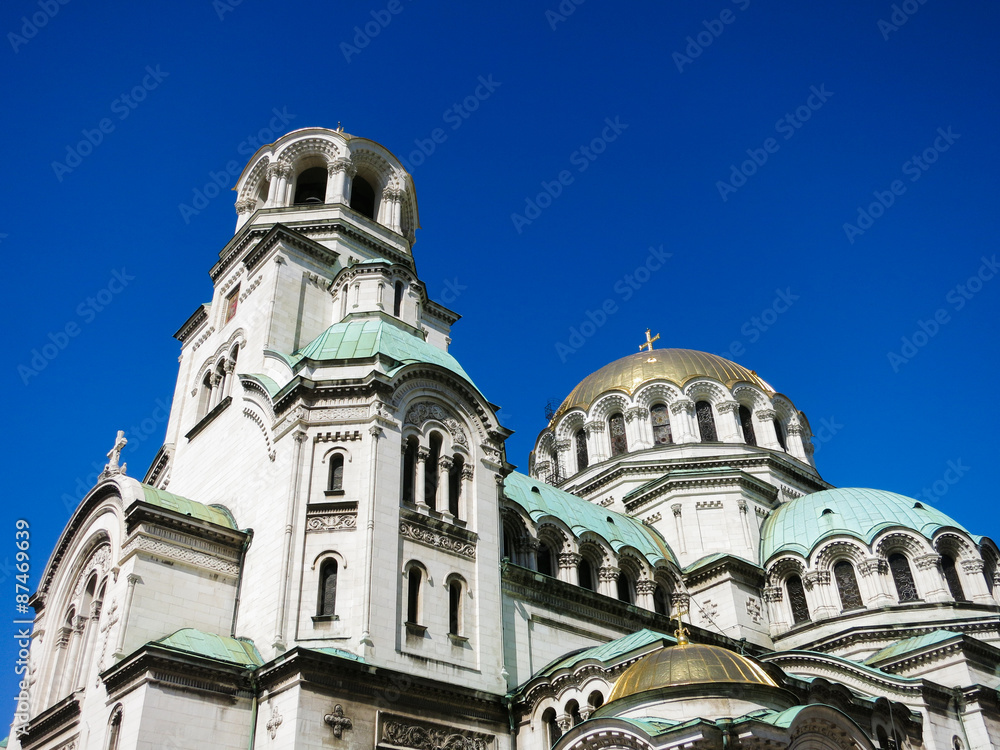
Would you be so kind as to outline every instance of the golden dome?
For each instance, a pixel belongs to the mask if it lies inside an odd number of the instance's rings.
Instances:
[[[623,390],[631,397],[644,383],[660,379],[669,381],[681,387],[690,380],[697,377],[711,377],[730,387],[739,382],[745,382],[755,385],[768,393],[774,393],[773,389],[754,372],[721,357],[708,353],[683,349],[662,349],[641,352],[624,357],[603,367],[580,382],[559,407],[558,415],[577,407],[586,409],[602,394],[611,390]]]
[[[651,690],[679,685],[712,684],[746,684],[779,687],[761,666],[744,656],[720,647],[700,644],[687,644],[662,648],[640,659],[628,668],[617,681],[608,699],[609,703],[617,699]]]

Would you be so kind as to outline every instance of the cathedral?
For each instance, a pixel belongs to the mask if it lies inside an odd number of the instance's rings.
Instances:
[[[120,432],[102,474],[68,521],[37,584],[28,674],[6,746],[26,750],[659,750],[664,749],[983,750],[1000,745],[1000,555],[997,545],[924,503],[889,491],[830,486],[816,467],[809,421],[789,397],[754,371],[709,353],[647,345],[585,377],[551,413],[522,474],[508,462],[498,411],[448,350],[457,313],[430,299],[412,254],[419,222],[415,185],[397,157],[374,141],[338,130],[308,128],[291,132],[255,152],[236,182],[236,228],[211,267],[211,301],[197,307],[178,329],[179,369],[164,443],[141,480],[118,462],[126,438]]]

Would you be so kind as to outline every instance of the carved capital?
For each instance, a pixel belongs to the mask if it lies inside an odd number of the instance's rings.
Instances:
[[[271,180],[277,177],[287,177],[291,172],[291,165],[282,161],[277,161],[268,165],[267,172],[268,179]]]
[[[772,409],[763,409],[758,411],[754,414],[759,420],[764,421],[769,421],[773,420],[777,418],[777,412]]]
[[[468,464],[463,466],[461,475],[463,481],[473,481],[475,472],[472,465]]]
[[[567,450],[571,448],[571,441],[567,439],[562,440],[558,440],[553,443],[557,451],[562,451]]]
[[[429,459],[430,455],[430,450],[425,447],[418,447],[416,458],[417,462],[425,462]]]
[[[593,420],[584,424],[584,428],[588,436],[592,434],[603,433],[605,429],[605,425],[603,421],[597,420]]]
[[[626,421],[631,422],[634,418],[645,419],[649,417],[649,411],[645,407],[637,406],[627,409],[625,412]]]
[[[602,566],[599,570],[599,577],[601,581],[617,581],[621,572],[619,568],[614,566]]]
[[[238,215],[241,215],[253,212],[256,206],[256,200],[247,198],[236,201],[235,208]]]
[[[885,558],[874,557],[872,558],[867,558],[858,565],[858,569],[863,577],[868,577],[877,574],[885,574],[888,570],[888,564]]]
[[[914,558],[914,563],[919,570],[926,570],[939,567],[941,558],[940,554],[933,554],[933,553]]]
[[[669,407],[671,414],[677,415],[685,412],[689,414],[693,414],[695,406],[693,401],[689,399],[684,398],[675,400]]]
[[[792,423],[787,426],[786,431],[788,435],[796,436],[804,434],[805,430],[801,424],[797,423]]]
[[[802,578],[803,583],[807,589],[811,589],[815,586],[820,585],[824,586],[830,584],[830,571],[826,570],[820,570],[818,571],[813,571],[804,575]]]
[[[763,591],[763,597],[765,602],[779,602],[783,600],[783,590],[781,586],[766,586]]]
[[[735,401],[725,401],[716,405],[716,410],[721,414],[726,414],[736,412],[739,408],[739,403]]]
[[[742,514],[746,514],[748,511],[748,506],[746,500],[742,498],[738,500],[738,507]]]
[[[985,567],[984,561],[980,559],[973,559],[971,560],[964,560],[961,564],[963,570],[969,573],[981,573]]]
[[[572,568],[578,566],[582,561],[582,556],[576,553],[570,553],[560,553],[558,556],[558,563],[560,568]]]
[[[442,456],[438,461],[438,465],[442,473],[449,473],[454,464],[454,460],[450,457],[446,456]]]
[[[356,175],[357,169],[351,159],[344,157],[340,157],[330,162],[327,166],[328,175],[331,177],[340,172],[346,172],[348,177],[352,178]]]
[[[644,579],[636,582],[635,586],[637,594],[646,595],[651,595],[655,593],[657,585],[655,581]]]
[[[671,505],[671,509],[675,517],[680,517],[682,513],[682,506],[679,502],[675,504]]]

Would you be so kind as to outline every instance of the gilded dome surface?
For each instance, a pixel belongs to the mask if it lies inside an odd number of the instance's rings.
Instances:
[[[559,414],[574,408],[586,409],[603,393],[613,390],[621,390],[631,396],[645,383],[656,380],[666,380],[680,386],[697,377],[711,377],[730,387],[739,382],[747,382],[760,388],[767,393],[774,393],[773,389],[754,372],[726,359],[709,353],[683,349],[662,349],[641,352],[624,357],[605,366],[588,376],[575,387],[559,408]]]
[[[628,668],[617,681],[607,702],[648,691],[678,685],[713,684],[748,684],[778,687],[774,681],[761,666],[744,656],[720,647],[701,644],[686,644],[662,648],[640,659]]]

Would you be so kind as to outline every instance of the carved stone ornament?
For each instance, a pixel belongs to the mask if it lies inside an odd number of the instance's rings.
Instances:
[[[276,705],[272,703],[271,715],[266,724],[266,728],[268,731],[269,735],[272,740],[275,738],[278,727],[282,724],[283,718],[280,714]]]
[[[310,516],[307,521],[306,532],[323,531],[336,531],[355,530],[357,526],[357,515],[353,514],[327,514]]]
[[[417,750],[490,750],[494,744],[494,736],[486,734],[426,723],[419,723],[392,719],[384,722],[382,729],[381,742],[401,747]]]
[[[449,552],[472,559],[476,557],[476,545],[467,541],[454,537],[404,521],[402,521],[399,528],[401,536]]]
[[[755,624],[759,624],[763,620],[763,615],[761,602],[759,599],[752,597],[748,597],[746,601],[746,610],[751,619]]]
[[[349,730],[353,728],[353,723],[351,719],[345,716],[343,708],[341,704],[336,704],[332,712],[324,716],[324,722],[330,726],[336,739],[342,739],[344,731]]]
[[[456,418],[444,408],[436,404],[420,403],[409,408],[403,423],[419,426],[429,419],[434,419],[445,425],[456,445],[468,446],[468,441],[465,432]]]

